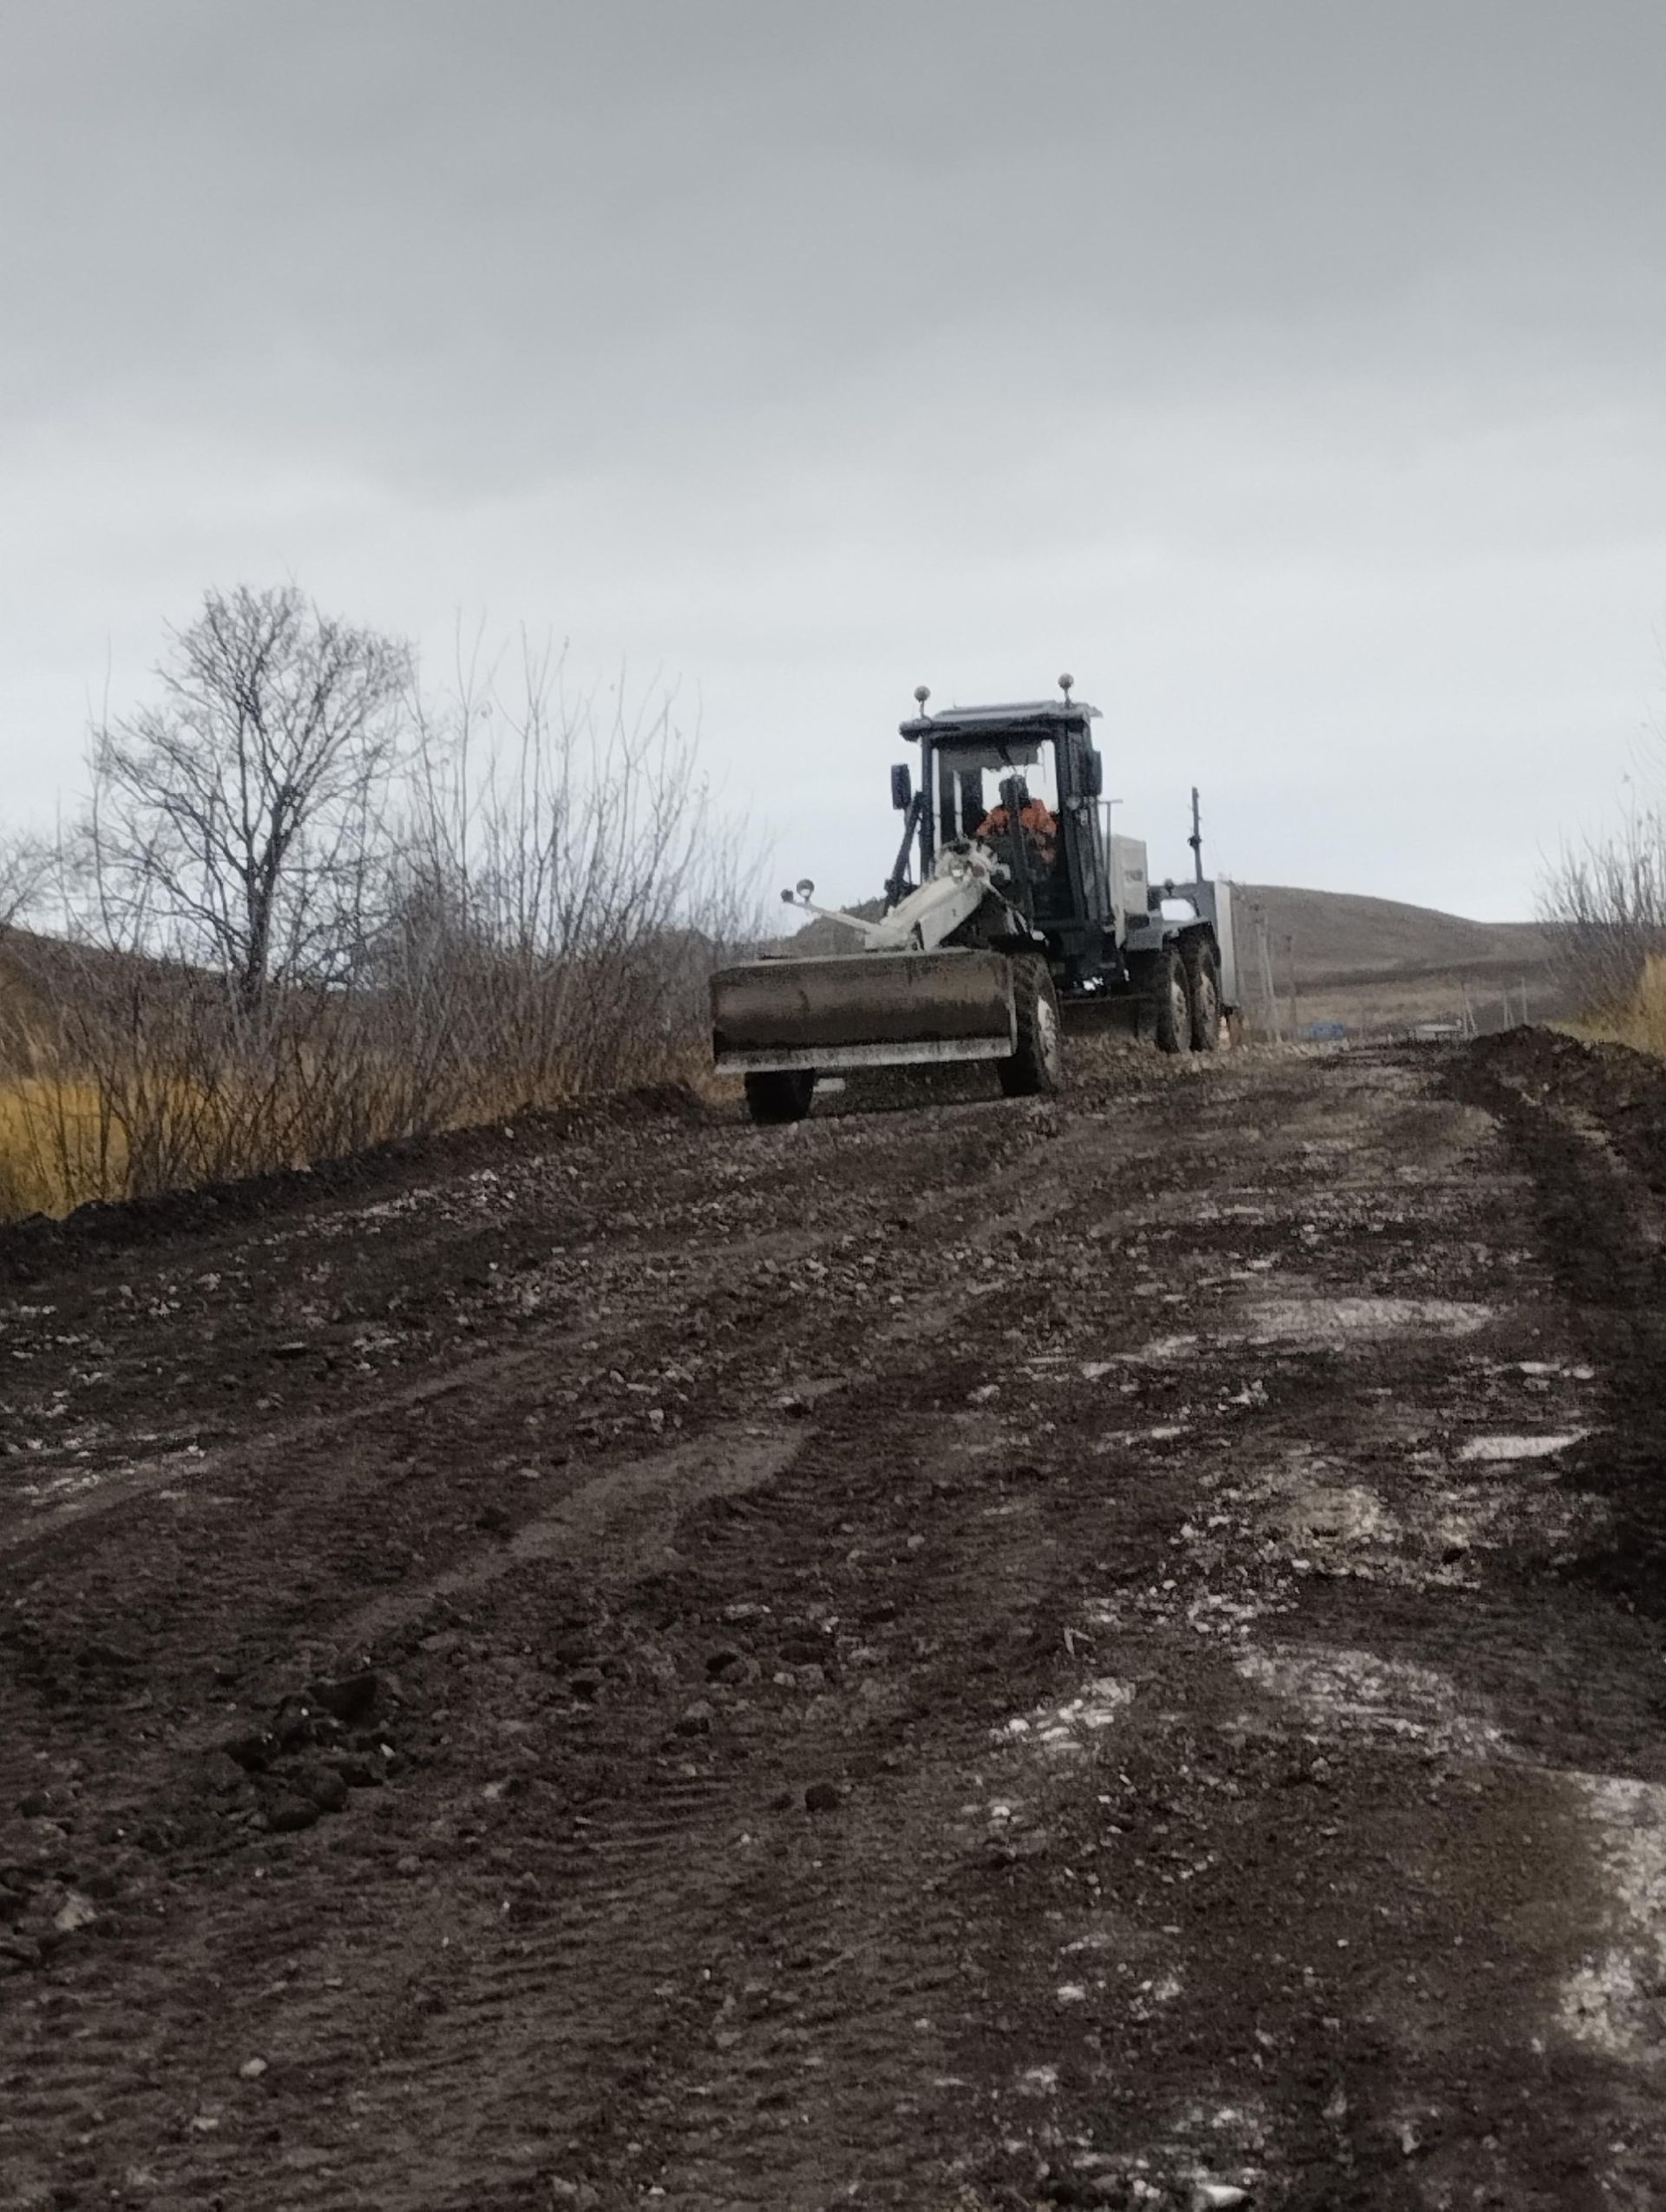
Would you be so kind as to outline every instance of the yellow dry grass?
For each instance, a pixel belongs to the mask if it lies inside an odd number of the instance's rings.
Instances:
[[[0,1085],[0,1220],[39,1212],[62,1216],[89,1199],[118,1196],[125,1185],[126,1161],[118,1131],[102,1131],[97,1091],[89,1084],[51,1077],[30,1077]]]
[[[1666,1059],[1666,955],[1650,955],[1635,997],[1629,1008],[1570,1027],[1574,1034],[1591,1040],[1617,1042]]]
[[[41,1073],[0,1080],[0,1223],[36,1212],[62,1217],[89,1199],[121,1199],[156,1169],[141,1169],[135,1179],[121,1122],[102,1109],[99,1088],[78,1074]],[[253,1157],[232,1093],[215,1099],[175,1079],[160,1077],[148,1085],[140,1126],[148,1131],[170,1130],[164,1172],[170,1187],[181,1187],[283,1165],[309,1165],[315,1153],[303,1141],[279,1161],[262,1148]],[[507,1086],[488,1073],[444,1117],[443,1126],[459,1129],[504,1121],[527,1108],[568,1106],[587,1094],[583,1084],[562,1081],[556,1071],[529,1096],[524,1085]],[[684,1082],[708,1104],[732,1104],[739,1096],[739,1082],[712,1075],[702,1053],[668,1053],[660,1064],[638,1071],[639,1081]],[[400,1085],[389,1080],[382,1112],[370,1112],[357,1139],[367,1144],[410,1133]]]

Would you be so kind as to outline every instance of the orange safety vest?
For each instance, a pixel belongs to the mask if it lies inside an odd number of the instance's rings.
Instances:
[[[1058,827],[1057,818],[1043,802],[1033,799],[1020,811],[1020,823],[1040,852],[1045,861],[1051,866]],[[975,834],[981,838],[996,838],[1005,834],[1009,827],[1009,815],[1005,806],[997,806],[981,824]]]

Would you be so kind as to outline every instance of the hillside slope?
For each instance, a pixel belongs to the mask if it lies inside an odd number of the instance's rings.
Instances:
[[[1545,930],[1532,922],[1486,922],[1396,901],[1295,887],[1243,884],[1234,887],[1240,914],[1249,919],[1263,918],[1271,940],[1282,950],[1292,947],[1298,982],[1337,982],[1448,970],[1476,975],[1505,974],[1512,980],[1546,966],[1552,951]]]
[[[1351,1029],[1377,1031],[1434,1020],[1466,1020],[1483,1031],[1505,1026],[1521,1013],[1524,991],[1528,1013],[1541,1019],[1563,1011],[1551,936],[1536,924],[1485,922],[1401,902],[1295,887],[1239,884],[1235,892],[1243,995],[1251,1014],[1266,1017],[1266,975],[1270,968],[1284,1028],[1290,1026],[1292,997],[1296,1024],[1340,1021]]]

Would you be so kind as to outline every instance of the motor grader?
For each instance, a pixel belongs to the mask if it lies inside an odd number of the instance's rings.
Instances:
[[[1193,881],[1151,883],[1144,842],[1111,831],[1101,755],[1091,738],[1099,710],[1073,698],[1073,679],[1064,676],[1059,699],[928,711],[928,690],[915,691],[916,712],[899,730],[919,751],[918,783],[907,762],[891,770],[892,804],[902,815],[902,837],[881,915],[871,920],[816,907],[809,880],[782,894],[784,901],[850,933],[849,950],[809,958],[782,952],[718,972],[711,984],[715,1064],[720,1072],[740,1073],[754,1121],[788,1123],[809,1113],[818,1075],[935,1063],[991,1060],[1008,1096],[1057,1093],[1063,1084],[1060,1027],[1121,1018],[1167,1052],[1215,1052],[1238,999],[1230,886],[1203,879],[1197,798],[1193,792]]]

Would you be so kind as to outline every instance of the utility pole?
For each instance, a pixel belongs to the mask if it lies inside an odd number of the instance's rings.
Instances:
[[[1193,855],[1194,865],[1194,881],[1200,883],[1204,881],[1202,857],[1202,842],[1199,791],[1195,785],[1190,791],[1191,833],[1188,841]]]
[[[1295,975],[1293,934],[1287,934],[1285,940],[1287,974],[1290,1008],[1291,1042],[1298,1041],[1300,1037],[1299,1008]]]
[[[1282,1032],[1269,930],[1263,921],[1262,941],[1265,984],[1274,1033],[1275,1041],[1282,1041]]]
[[[1274,975],[1268,924],[1264,909],[1257,906],[1250,909],[1255,929],[1257,964],[1268,1026],[1273,1043],[1282,1042],[1277,996]]]

